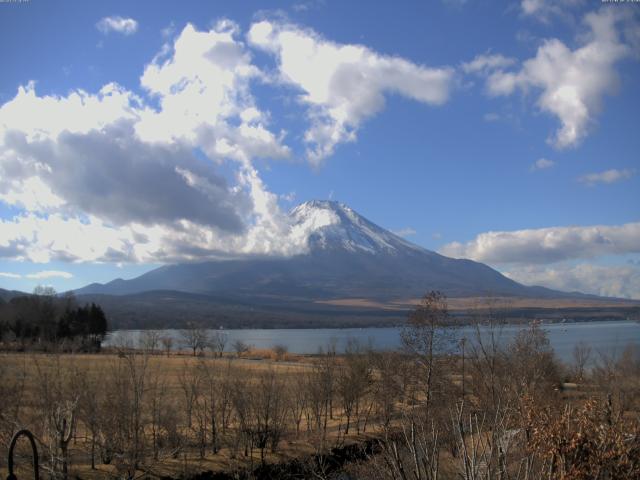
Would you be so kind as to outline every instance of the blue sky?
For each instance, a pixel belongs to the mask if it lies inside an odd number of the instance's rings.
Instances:
[[[117,277],[130,278],[163,263],[242,254],[290,255],[304,251],[304,239],[287,224],[286,212],[301,201],[330,198],[344,202],[369,219],[431,250],[485,262],[523,283],[640,299],[640,136],[636,133],[640,113],[640,4],[608,4],[587,0],[500,2],[456,1],[404,2],[53,2],[33,1],[0,3],[0,224],[0,287],[30,290],[39,283],[65,290]]]

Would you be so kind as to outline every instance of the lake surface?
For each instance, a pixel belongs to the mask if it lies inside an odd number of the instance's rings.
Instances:
[[[398,349],[401,345],[400,328],[347,328],[343,329],[254,329],[232,330],[210,330],[210,333],[221,332],[227,337],[227,350],[231,350],[233,341],[240,340],[258,349],[268,349],[279,344],[286,345],[291,353],[312,354],[334,342],[339,352],[343,351],[349,339],[355,339],[364,345],[370,344],[377,349]],[[558,358],[567,362],[571,362],[573,349],[577,343],[584,342],[591,346],[594,353],[620,353],[629,343],[640,344],[640,323],[629,321],[603,321],[599,322],[584,322],[557,324],[545,324],[543,327]],[[110,333],[104,343],[106,347],[125,343],[135,346],[143,330],[122,330]],[[180,330],[159,330],[161,336],[171,336],[174,340],[174,348],[185,348]],[[506,342],[513,338],[519,330],[527,327],[522,325],[509,325],[502,328],[502,339]],[[473,339],[475,335],[473,327],[464,327],[457,330],[457,337]]]

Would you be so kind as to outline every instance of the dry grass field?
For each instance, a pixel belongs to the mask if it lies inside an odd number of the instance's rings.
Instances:
[[[170,355],[137,351],[123,353],[107,352],[99,354],[46,354],[10,353],[0,354],[0,370],[4,384],[13,386],[13,392],[3,395],[3,426],[8,432],[27,427],[35,433],[41,446],[40,456],[46,465],[51,436],[55,436],[48,425],[48,417],[55,417],[58,406],[72,401],[75,412],[75,429],[67,451],[69,471],[81,478],[122,477],[125,459],[119,465],[117,455],[106,465],[102,460],[105,438],[96,439],[94,468],[91,467],[91,421],[108,422],[113,420],[109,407],[130,418],[140,415],[142,441],[139,448],[152,451],[151,459],[141,460],[137,472],[157,476],[185,476],[208,470],[229,472],[253,468],[263,462],[258,446],[248,444],[248,451],[239,451],[246,447],[240,425],[245,419],[236,418],[233,404],[259,400],[265,382],[274,381],[271,393],[280,405],[249,405],[246,413],[253,414],[258,425],[262,415],[286,416],[277,448],[265,448],[264,463],[279,463],[316,454],[322,449],[360,441],[378,429],[372,420],[365,426],[362,414],[358,415],[359,426],[345,435],[344,412],[336,401],[326,419],[315,419],[312,412],[303,412],[305,400],[299,396],[296,427],[291,399],[320,374],[315,358],[289,355],[277,362],[275,352],[254,350],[240,358],[230,354],[220,358],[209,356],[193,356],[186,352],[175,352]],[[138,382],[141,404],[136,412],[135,400],[125,393],[112,404],[108,399],[111,388],[115,391],[123,386],[113,376],[125,378],[126,389],[135,390]],[[220,422],[217,450],[213,453],[211,423]],[[165,445],[171,426],[175,427],[177,438],[172,446]],[[21,470],[28,473],[28,455],[21,449]],[[174,419],[159,418],[168,411],[174,412]],[[315,413],[322,417],[324,405],[318,405]],[[211,413],[213,402],[220,411]],[[332,360],[337,365],[343,361],[337,357]],[[226,407],[229,418],[221,418]],[[0,464],[7,466],[3,453]],[[8,414],[15,417],[6,423]],[[7,444],[7,432],[2,441]],[[216,391],[209,397],[211,387]],[[264,412],[255,411],[264,406]]]
[[[530,309],[534,308],[545,309],[590,308],[606,308],[639,307],[640,303],[636,300],[596,298],[565,298],[559,299],[553,298],[494,297],[491,302],[503,306],[507,305],[513,309]],[[383,303],[368,299],[356,298],[342,298],[340,299],[323,300],[316,302],[332,305],[350,307],[358,307],[404,311],[414,307],[420,303],[421,299],[417,298],[410,298]],[[486,297],[451,297],[447,299],[449,307],[452,311],[471,311],[488,309],[488,302]]]
[[[375,352],[352,340],[342,356],[329,348],[313,356],[291,355],[284,351],[238,349],[238,354],[199,350],[178,352],[140,345],[138,349],[122,346],[96,353],[0,353],[0,447],[4,452],[15,431],[26,427],[37,436],[43,476],[56,479],[85,478],[191,478],[203,472],[214,472],[198,478],[336,478],[442,480],[458,478],[531,480],[536,479],[640,479],[640,347],[632,344],[618,356],[595,355],[586,344],[577,346],[570,365],[561,365],[555,358],[545,332],[535,322],[507,342],[500,338],[502,326],[496,317],[483,318],[482,328],[458,355],[437,356],[445,343],[453,341],[444,300],[435,294],[426,298],[412,313],[403,334],[403,352]],[[18,461],[21,476],[29,476],[29,458],[21,442]],[[0,468],[7,466],[2,454]]]

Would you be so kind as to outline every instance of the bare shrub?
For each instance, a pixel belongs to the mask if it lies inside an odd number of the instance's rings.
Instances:
[[[273,351],[275,355],[275,360],[277,361],[281,361],[285,359],[288,352],[288,348],[286,345],[282,344],[277,344],[273,346]]]
[[[237,358],[242,356],[250,350],[250,346],[244,342],[240,340],[235,340],[232,345],[233,349],[236,353]]]

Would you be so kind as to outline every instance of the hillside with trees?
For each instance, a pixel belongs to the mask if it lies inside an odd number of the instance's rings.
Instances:
[[[95,303],[79,305],[74,295],[59,296],[51,287],[37,287],[31,295],[16,295],[7,300],[0,302],[0,341],[2,346],[7,349],[32,350],[50,350],[55,349],[81,351],[94,351],[99,349],[108,329],[108,321],[102,308]]]

